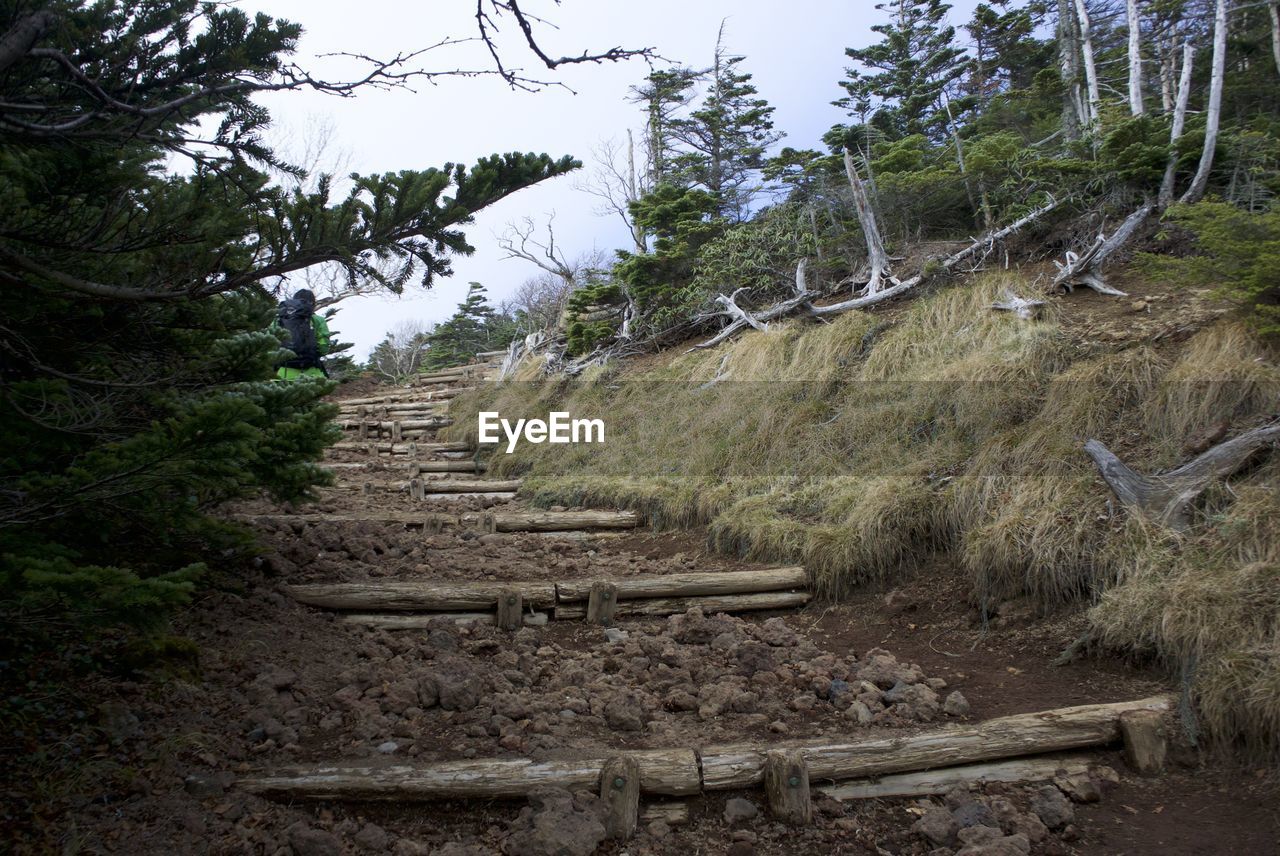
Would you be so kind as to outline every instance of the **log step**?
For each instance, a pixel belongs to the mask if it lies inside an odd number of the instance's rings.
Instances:
[[[291,768],[240,780],[239,787],[252,793],[284,799],[339,800],[424,800],[466,798],[523,798],[531,786],[548,785],[572,789],[599,789],[603,769],[621,759],[633,759],[639,766],[642,793],[689,796],[706,791],[733,790],[762,785],[770,752],[802,764],[808,776],[817,781],[860,780],[847,786],[848,798],[860,798],[872,777],[891,780],[890,789],[907,787],[905,773],[916,775],[921,787],[938,787],[943,775],[967,782],[962,776],[979,770],[974,762],[1021,759],[1040,754],[1112,744],[1120,739],[1120,717],[1127,712],[1145,710],[1168,713],[1177,700],[1169,694],[1112,704],[1095,704],[1003,717],[972,726],[943,728],[914,734],[841,743],[826,740],[681,749],[627,751],[581,760],[490,759],[390,765],[327,765]],[[1053,759],[1054,769],[1078,762]],[[991,775],[992,764],[982,764],[980,775]],[[998,775],[1012,775],[1013,766]],[[1023,766],[1023,771],[1046,768]]]
[[[726,572],[699,572],[646,575],[622,578],[610,581],[616,585],[618,597],[622,599],[684,597],[771,592],[786,589],[806,589],[809,583],[808,574],[802,566]],[[562,603],[588,600],[593,580],[571,580],[557,583],[557,600]]]
[[[496,623],[496,614],[491,612],[440,612],[438,613],[411,613],[407,614],[387,613],[360,613],[344,614],[341,618],[342,622],[366,627],[372,629],[397,630],[419,630],[429,628],[433,621],[445,619],[460,623],[479,623],[492,625]],[[544,626],[548,624],[551,616],[546,612],[527,612],[522,615],[523,626]]]
[[[837,800],[846,800],[941,795],[958,786],[981,785],[992,783],[1030,783],[1051,780],[1060,775],[1070,775],[1087,772],[1092,763],[1089,758],[1082,756],[1059,756],[1027,758],[959,766],[927,771],[893,774],[874,779],[862,779],[816,789],[820,793]]]
[[[751,594],[672,598],[654,598],[628,601],[619,599],[611,616],[663,616],[683,613],[693,608],[699,608],[705,613],[789,609],[803,607],[812,598],[808,592],[759,592]],[[588,618],[590,609],[584,604],[562,604],[555,607],[555,619],[560,620],[570,620]]]
[[[285,592],[301,603],[330,609],[372,611],[416,611],[488,610],[495,607],[498,597],[510,588],[518,591],[527,607],[552,606],[555,602],[555,583],[449,582],[388,581],[381,582],[303,584],[286,586]]]

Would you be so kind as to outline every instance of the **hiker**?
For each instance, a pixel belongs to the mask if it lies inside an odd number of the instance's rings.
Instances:
[[[277,378],[285,380],[313,377],[327,377],[328,373],[321,359],[329,350],[330,334],[327,324],[323,317],[315,313],[315,297],[312,291],[300,288],[292,297],[281,302],[277,315],[275,326],[286,334],[283,346],[294,353],[294,357],[280,364],[277,370]]]

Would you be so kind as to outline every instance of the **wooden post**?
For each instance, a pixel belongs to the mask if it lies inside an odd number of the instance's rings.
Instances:
[[[357,434],[359,440],[364,441],[369,440],[368,429],[368,423],[362,420],[358,423]]]
[[[365,495],[371,495],[375,493],[376,489],[375,485],[369,481],[365,481],[362,486],[362,493]]]
[[[634,757],[620,756],[609,759],[602,768],[600,787],[600,795],[608,807],[608,815],[606,819],[606,829],[610,839],[627,840],[633,836],[638,822],[639,812],[640,772],[639,764]]]
[[[607,626],[612,624],[617,602],[618,585],[605,581],[598,581],[592,584],[590,591],[586,616],[588,623],[598,624]]]
[[[478,523],[478,527],[482,533],[491,534],[497,532],[496,516],[491,513],[487,513],[480,516]]]
[[[396,420],[391,423],[391,438],[393,443],[397,443],[403,440],[402,430],[400,421]]]
[[[523,600],[520,592],[515,589],[504,589],[499,594],[497,600],[497,625],[500,629],[510,631],[519,630],[522,626]]]
[[[412,478],[409,483],[409,490],[411,498],[416,501],[423,500],[425,493],[424,484],[422,480],[418,478]]]
[[[807,825],[813,820],[808,768],[802,750],[770,750],[766,755],[764,766],[764,785],[770,810],[774,817],[783,822],[798,825]]]
[[[1167,743],[1163,716],[1159,711],[1149,710],[1126,711],[1120,715],[1119,721],[1124,743],[1126,761],[1133,770],[1141,775],[1152,775],[1158,773],[1163,769],[1167,748]]]
[[[421,471],[420,464],[416,461],[409,463],[408,473],[411,479],[420,475]]]

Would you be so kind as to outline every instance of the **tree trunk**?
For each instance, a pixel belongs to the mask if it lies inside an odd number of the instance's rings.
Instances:
[[[1204,147],[1197,172],[1189,188],[1180,200],[1184,203],[1196,203],[1204,196],[1212,168],[1219,128],[1225,73],[1229,0],[1217,0],[1215,11],[1213,53],[1210,92],[1206,115],[1206,125]]]
[[[1176,101],[1173,114],[1170,143],[1173,147],[1184,131],[1192,78],[1192,72],[1195,49],[1189,40],[1184,43],[1182,53],[1182,66]],[[1158,209],[1164,211],[1173,201],[1175,189],[1177,161],[1177,153],[1171,150],[1158,197]]]
[[[1057,0],[1058,12],[1058,25],[1057,30],[1060,70],[1064,86],[1064,105],[1062,121],[1064,136],[1068,141],[1079,140],[1081,126],[1088,124],[1087,116],[1080,84],[1078,23],[1071,7],[1072,0]]]
[[[1170,472],[1144,477],[1128,467],[1101,442],[1091,439],[1084,447],[1101,472],[1104,479],[1125,507],[1149,514],[1159,522],[1176,530],[1185,530],[1190,524],[1192,502],[1212,483],[1236,473],[1257,451],[1280,440],[1280,423],[1258,427],[1217,445]]]
[[[808,588],[808,574],[802,566],[731,572],[699,572],[627,577],[614,580],[618,587],[618,594],[621,599],[680,597],[737,594]],[[557,598],[561,603],[587,600],[593,580],[569,580],[557,583]]]
[[[1145,113],[1142,88],[1141,33],[1140,19],[1138,11],[1137,0],[1127,0],[1128,46],[1129,86],[1129,97],[1132,116],[1139,116]]]
[[[850,151],[846,148],[844,152],[844,165],[854,200],[856,211],[866,244],[870,269],[870,278],[863,293],[868,296],[875,295],[882,290],[886,278],[896,285],[896,281],[889,276],[888,259],[872,204],[857,170]]]
[[[51,11],[41,11],[26,16],[17,21],[11,29],[0,38],[0,72],[4,71],[29,53],[36,43],[58,23],[58,17]]]
[[[1099,118],[1100,94],[1093,48],[1090,18],[1085,0],[1074,0],[1079,26],[1082,55],[1088,95],[1088,121],[1091,131],[1095,131]]]
[[[1270,19],[1273,56],[1277,68],[1277,72],[1280,73],[1280,2],[1271,2],[1268,9]]]
[[[634,151],[634,138],[632,132],[629,128],[627,134],[628,147],[627,151],[628,159],[628,182],[627,193],[630,201],[635,201],[639,199],[639,194]],[[628,216],[628,223],[633,241],[634,248],[636,255],[644,255],[648,249],[646,237],[643,227],[635,221],[634,216]]]
[[[833,744],[793,744],[804,751],[812,780],[874,777],[889,773],[924,770],[990,760],[1061,751],[1109,744],[1120,740],[1119,718],[1125,711],[1145,709],[1165,711],[1172,708],[1173,696],[1163,695],[1130,702],[1090,705],[1009,716],[962,728],[948,728],[909,735]],[[707,790],[734,790],[760,784],[767,750],[794,747],[791,743],[779,745],[732,745],[705,747],[702,751],[703,786]]]

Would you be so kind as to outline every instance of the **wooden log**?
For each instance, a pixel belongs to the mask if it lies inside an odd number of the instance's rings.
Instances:
[[[796,825],[806,825],[812,822],[812,808],[808,770],[804,754],[797,750],[771,750],[766,754],[763,771],[764,785],[767,801],[772,815],[781,822]]]
[[[333,471],[342,470],[365,470],[371,467],[371,462],[325,462],[320,468]]]
[[[288,799],[339,800],[422,800],[468,798],[523,798],[531,788],[544,785],[573,789],[596,789],[607,758],[590,758],[579,760],[494,759],[453,761],[417,765],[369,766],[324,765],[284,769],[271,774],[242,779],[237,786],[250,793]],[[689,796],[699,792],[698,760],[693,750],[639,750],[627,754],[638,762],[641,792],[672,796]]]
[[[522,627],[523,599],[521,591],[517,588],[511,587],[500,591],[497,600],[496,623],[499,629],[511,631]]]
[[[370,581],[371,582],[304,584],[286,586],[286,592],[297,601],[308,605],[338,610],[383,611],[444,611],[487,610],[492,608],[500,594],[509,588],[518,591],[526,605],[533,607],[546,606],[554,603],[554,584],[529,582],[514,583],[478,582]]]
[[[1134,771],[1144,776],[1157,774],[1163,770],[1167,749],[1167,745],[1164,716],[1158,711],[1148,710],[1135,710],[1122,713],[1120,717],[1120,726],[1125,748],[1125,757],[1128,764]]]
[[[496,613],[448,612],[446,613],[394,613],[344,614],[340,619],[344,623],[385,630],[417,630],[429,628],[432,621],[445,619],[460,623],[478,623],[492,625],[496,624]],[[549,623],[550,614],[546,612],[523,612],[522,617],[523,626],[544,626]]]
[[[636,758],[623,755],[609,759],[602,769],[600,781],[600,795],[607,808],[605,826],[608,837],[617,840],[629,840],[634,834],[639,820],[640,766]]]
[[[687,802],[681,801],[674,802],[650,803],[641,806],[639,813],[639,823],[646,825],[656,821],[661,821],[670,826],[687,825],[690,821],[690,810]]]
[[[924,796],[945,794],[954,787],[992,783],[1030,783],[1050,780],[1063,773],[1069,775],[1088,772],[1091,760],[1082,756],[1063,757],[1062,756],[1024,758],[988,763],[957,766],[935,770],[888,775],[877,779],[863,779],[817,789],[818,793],[839,800],[867,799]]]
[[[411,499],[418,501],[422,500],[424,496],[423,480],[418,478],[413,478],[408,482],[408,487]]]
[[[493,532],[541,531],[545,532],[594,529],[633,529],[639,524],[638,514],[631,511],[583,511],[553,512],[545,511],[493,515],[491,523],[481,524],[486,528],[491,527]]]
[[[681,598],[665,598],[634,600],[619,600],[615,612],[615,617],[642,615],[649,616],[659,616],[683,613],[696,606],[707,613],[718,612],[733,612],[774,609],[789,609],[803,606],[811,599],[808,592],[759,592],[752,594]],[[587,609],[580,603],[561,604],[555,607],[555,619],[560,620],[580,619],[587,616]]]
[[[337,404],[343,408],[352,408],[362,406],[380,406],[394,404],[448,400],[468,392],[474,391],[475,387],[452,387],[438,390],[425,390],[407,389],[381,396],[373,396],[360,398],[339,400]]]
[[[330,448],[339,451],[347,451],[371,454],[396,455],[405,454],[412,454],[421,450],[430,453],[435,450],[423,447],[435,445],[440,445],[444,446],[455,445],[462,447],[460,451],[466,451],[466,444],[418,444],[414,443],[400,444],[345,441],[334,443]]]
[[[1135,701],[1089,705],[999,718],[969,727],[946,729],[899,737],[868,740],[853,743],[793,744],[773,748],[802,749],[812,778],[837,780],[956,765],[1109,744],[1120,739],[1120,714],[1133,710],[1167,711],[1172,706],[1172,696],[1163,695]],[[753,745],[728,745],[708,747],[701,752],[704,783],[707,790],[726,790],[754,786],[762,782],[766,748]]]
[[[663,575],[649,575],[623,578],[616,581],[619,599],[708,596],[808,588],[808,575],[802,566],[758,570],[723,572],[698,572]],[[590,594],[591,580],[568,580],[557,584],[557,596],[560,603],[586,600]]]
[[[496,480],[430,479],[423,481],[424,492],[436,494],[463,493],[478,495],[489,493],[513,493],[519,490],[522,484],[522,480]]]
[[[606,581],[594,581],[591,586],[585,617],[589,623],[608,626],[613,623],[614,616],[617,604],[617,585]]]
[[[474,461],[468,460],[442,460],[438,461],[416,461],[409,464],[409,476],[416,476],[422,473],[474,473],[479,471],[483,468]]]
[[[373,513],[319,513],[297,514],[230,514],[231,519],[257,524],[282,524],[300,527],[310,525],[330,525],[336,523],[363,522],[387,525],[398,525],[410,528],[423,528],[428,531],[437,532],[448,526],[457,526],[459,518],[453,515],[428,512],[409,513],[399,512],[377,512]]]
[[[459,493],[424,493],[422,497],[423,501],[436,501],[453,502],[471,499],[491,500],[495,502],[508,502],[517,498],[517,492],[481,492]],[[554,533],[541,533],[545,534],[556,534]],[[428,481],[428,485],[433,484]]]

